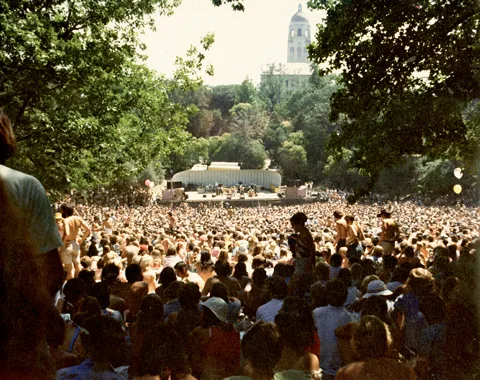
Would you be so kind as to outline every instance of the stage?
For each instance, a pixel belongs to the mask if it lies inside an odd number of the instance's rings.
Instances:
[[[202,203],[217,203],[228,202],[231,206],[248,207],[260,205],[264,206],[269,205],[288,205],[308,203],[318,202],[320,200],[316,197],[298,197],[286,198],[285,196],[279,197],[277,193],[270,192],[265,190],[257,192],[257,196],[249,197],[246,193],[241,197],[238,193],[234,196],[220,195],[216,195],[211,193],[205,194],[194,191],[184,192],[189,197],[185,200],[158,200],[157,202],[161,204],[186,203],[192,206],[197,206]]]

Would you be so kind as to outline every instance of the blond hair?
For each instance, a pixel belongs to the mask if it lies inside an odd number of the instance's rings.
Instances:
[[[374,358],[378,358],[383,356],[387,353],[392,341],[389,329],[386,324],[377,317],[372,315],[368,315],[361,318],[355,327],[353,338],[354,346],[361,359]]]

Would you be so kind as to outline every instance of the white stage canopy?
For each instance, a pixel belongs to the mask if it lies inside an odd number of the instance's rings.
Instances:
[[[204,186],[219,184],[222,184],[226,186],[234,186],[239,184],[239,182],[245,185],[255,184],[269,190],[273,184],[275,188],[281,186],[281,175],[275,171],[265,170],[246,170],[224,169],[222,170],[188,170],[177,173],[173,176],[172,181],[182,182],[184,187],[189,185]]]

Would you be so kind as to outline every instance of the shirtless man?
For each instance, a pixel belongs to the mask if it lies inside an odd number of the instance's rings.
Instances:
[[[359,224],[355,219],[353,215],[346,215],[345,220],[347,224],[347,237],[346,242],[348,249],[347,254],[347,258],[355,257],[360,259],[363,253],[363,250],[361,242],[364,240],[364,236],[362,228]]]
[[[335,242],[336,247],[336,251],[338,254],[339,249],[346,246],[347,231],[348,229],[347,223],[342,212],[338,211],[334,211],[333,215],[334,215],[336,227],[336,231],[337,231]]]
[[[63,204],[60,208],[64,218],[65,230],[65,234],[63,238],[64,246],[60,251],[60,257],[67,273],[67,280],[68,280],[76,276],[80,271],[80,247],[91,232],[90,228],[83,220],[80,216],[73,216],[74,210],[72,206]],[[79,242],[77,240],[80,229],[83,229],[83,235]]]
[[[382,219],[380,240],[379,243],[384,249],[384,255],[389,255],[392,253],[395,246],[395,241],[399,238],[400,234],[399,228],[397,223],[391,218],[391,213],[384,209],[383,208],[377,216]]]
[[[112,235],[113,231],[113,226],[114,222],[112,216],[114,215],[112,214],[106,214],[104,220],[102,224],[102,228],[103,227],[105,232],[110,236]]]
[[[172,212],[168,212],[168,220],[169,226],[171,231],[174,231],[176,226],[176,221],[174,217],[173,216]]]

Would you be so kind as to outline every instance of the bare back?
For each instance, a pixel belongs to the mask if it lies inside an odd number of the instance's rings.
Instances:
[[[342,217],[336,221],[337,239],[346,239],[347,235],[347,224],[344,218]]]
[[[77,216],[71,216],[69,217],[64,219],[65,223],[65,232],[64,241],[75,241],[77,238],[79,230],[82,224],[82,218]]]

